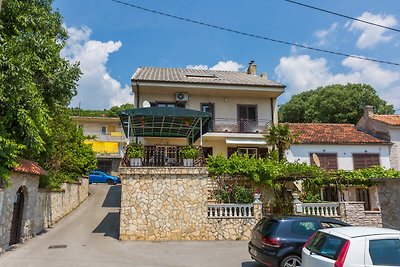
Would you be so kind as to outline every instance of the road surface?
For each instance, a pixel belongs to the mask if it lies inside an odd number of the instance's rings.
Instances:
[[[154,266],[189,267],[203,266],[212,267],[236,266],[245,267],[261,267],[250,259],[247,250],[247,241],[168,241],[158,242],[136,241],[119,241],[119,214],[121,190],[120,185],[112,186],[99,184],[90,186],[90,196],[82,205],[59,222],[51,229],[23,244],[16,245],[9,251],[0,255],[0,266],[39,267],[71,266],[75,267],[86,266],[143,266],[150,267]]]

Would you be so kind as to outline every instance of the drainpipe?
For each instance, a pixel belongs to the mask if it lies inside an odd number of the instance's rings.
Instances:
[[[136,107],[134,108],[139,108],[139,99],[140,95],[139,90],[139,81],[137,80],[136,79],[135,84],[136,82],[137,92],[135,96],[136,103]]]

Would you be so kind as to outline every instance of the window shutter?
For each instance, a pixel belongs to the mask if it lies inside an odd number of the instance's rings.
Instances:
[[[322,169],[329,170],[336,170],[338,169],[337,154],[335,153],[315,153],[318,157],[320,161],[320,166]],[[310,154],[310,159],[311,165],[316,165],[312,156],[313,153]]]
[[[368,168],[376,165],[380,165],[379,158],[379,154],[353,154],[353,159],[354,169],[356,170],[364,168]]]

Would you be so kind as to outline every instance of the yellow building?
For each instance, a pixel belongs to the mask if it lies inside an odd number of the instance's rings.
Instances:
[[[108,173],[114,173],[118,171],[120,161],[123,155],[123,151],[126,144],[126,139],[122,129],[120,119],[117,117],[89,117],[73,116],[72,119],[79,125],[77,126],[83,129],[84,134],[87,138],[85,143],[92,144],[93,149],[96,153],[98,162],[98,169]]]

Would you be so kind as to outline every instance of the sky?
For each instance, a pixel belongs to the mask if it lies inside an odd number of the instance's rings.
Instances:
[[[79,61],[83,73],[78,86],[78,93],[71,102],[72,107],[80,106],[85,109],[107,109],[113,106],[133,102],[134,97],[131,92],[130,79],[138,67],[142,66],[245,71],[250,61],[255,60],[258,74],[265,71],[270,79],[286,85],[285,93],[278,98],[279,105],[285,103],[295,94],[329,84],[364,83],[372,85],[380,97],[400,110],[400,66],[396,66],[329,54],[263,40],[211,28],[147,12],[108,0],[55,0],[52,7],[64,17],[64,25],[70,37],[61,55],[73,62]],[[121,1],[146,8],[243,32],[303,45],[353,55],[400,63],[400,32],[388,30],[304,7],[282,0],[257,0],[249,1],[227,0],[205,0],[199,1],[177,0],[121,0]],[[299,2],[400,30],[400,0],[340,0],[296,0]]]

